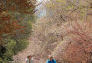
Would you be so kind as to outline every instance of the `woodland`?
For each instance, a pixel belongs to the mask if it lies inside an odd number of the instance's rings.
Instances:
[[[36,58],[34,63],[46,63],[47,58],[48,60],[48,55],[51,55],[56,59],[57,63],[92,63],[92,1],[90,0],[0,0],[0,63],[25,63],[25,60],[28,55],[32,55]]]

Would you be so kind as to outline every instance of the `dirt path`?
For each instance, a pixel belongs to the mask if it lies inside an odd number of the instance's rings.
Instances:
[[[40,10],[40,7],[43,7],[43,5],[40,5],[37,9],[40,11],[37,11],[41,13],[37,13],[37,16],[41,18],[37,19],[36,23],[33,24],[33,29],[31,30],[33,30],[32,34],[29,39],[29,44],[27,48],[19,53],[15,56],[14,57],[15,62],[24,63],[25,63],[25,60],[28,55],[36,55],[33,57],[40,58],[39,60],[37,59],[35,59],[35,63],[43,63],[45,60],[39,56],[42,56],[38,54],[42,53],[41,52],[40,48],[41,50],[41,44],[40,46],[41,40],[38,38],[39,34],[39,28],[38,27],[42,25],[38,24],[44,22],[40,20],[44,19],[41,17],[45,16],[45,13],[43,12],[46,12],[45,8],[44,8]],[[38,2],[41,2],[41,0],[38,0]]]
[[[15,62],[24,63],[25,63],[25,60],[28,55],[36,55],[33,57],[39,58],[41,59],[37,60],[39,59],[35,59],[35,63],[42,63],[44,62],[44,59],[40,58],[42,57],[38,57],[41,55],[39,55],[41,47],[40,44],[41,41],[38,39],[37,35],[39,34],[38,29],[39,23],[35,23],[37,24],[33,25],[33,32],[30,38],[29,39],[29,44],[27,48],[19,53],[15,56],[14,57]],[[36,25],[36,26],[35,27],[35,25]],[[41,61],[42,62],[40,62],[40,61]]]

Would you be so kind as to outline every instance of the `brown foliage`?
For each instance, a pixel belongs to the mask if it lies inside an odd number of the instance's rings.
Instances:
[[[32,15],[34,13],[34,9],[35,7],[30,0],[28,3],[28,0],[0,0],[0,44],[2,41],[6,36],[7,35],[8,36],[9,35],[13,36],[11,35],[15,35],[17,30],[21,30],[19,32],[25,33],[23,31],[25,30],[21,29],[25,27],[24,26],[19,24],[19,20],[22,21],[20,17],[20,19],[15,19],[17,18],[13,15],[12,16],[10,12],[12,12],[12,14],[14,14],[17,12],[17,13],[24,14],[28,14]]]
[[[17,20],[13,21],[12,22],[12,17],[10,16],[2,16],[4,17],[0,17],[0,43],[5,37],[2,35],[15,35],[16,34],[16,30],[20,30],[21,32],[20,28],[21,29],[25,27],[21,25],[20,26]]]
[[[29,12],[29,11],[27,10],[31,8],[31,12],[30,12],[32,15],[32,11],[33,12],[35,7],[30,0],[30,2],[27,1],[29,0],[3,0],[5,1],[0,0],[0,5],[1,3],[0,8],[0,12],[7,11],[17,11],[22,13]]]
[[[91,29],[92,25],[91,26],[92,22],[81,22],[83,23],[79,22],[73,22],[71,25],[71,29],[69,28],[70,29],[66,30],[70,32],[67,34],[72,34],[71,43],[69,43],[66,49],[64,54],[64,58],[72,63],[79,63],[77,62],[81,63],[80,62],[84,63],[88,63],[91,59],[92,47],[92,27]]]

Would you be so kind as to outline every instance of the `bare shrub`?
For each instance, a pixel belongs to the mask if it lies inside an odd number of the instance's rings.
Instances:
[[[70,33],[67,33],[72,35],[71,41],[70,42],[72,43],[69,43],[66,50],[65,51],[64,55],[63,55],[65,59],[68,59],[66,60],[73,62],[71,63],[76,63],[80,62],[85,63],[89,63],[87,62],[91,60],[92,46],[92,27],[91,29],[92,25],[91,26],[92,22],[81,22],[75,21],[77,22],[72,22],[70,26],[72,28],[67,28],[67,31]]]

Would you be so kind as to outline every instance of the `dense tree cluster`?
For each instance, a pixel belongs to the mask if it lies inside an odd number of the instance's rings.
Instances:
[[[32,1],[28,0],[0,0],[0,63],[3,63],[11,60],[13,55],[17,53],[19,51],[20,51],[25,48],[27,44],[27,40],[26,40],[27,38],[30,34],[32,26],[30,25],[33,23],[31,23],[33,20],[34,19],[33,14],[35,11],[34,12],[35,6],[36,5],[32,4]]]
[[[42,4],[46,9],[46,17],[44,17],[40,19],[33,25],[34,29],[33,28],[33,33],[30,39],[30,45],[27,50],[22,52],[24,53],[19,53],[21,54],[16,56],[19,60],[17,60],[24,63],[24,58],[25,60],[26,56],[30,54],[30,51],[36,57],[42,59],[37,63],[42,62],[44,63],[47,58],[48,55],[50,54],[54,56],[57,61],[57,63],[91,63],[92,57],[92,26],[92,21],[91,17],[92,17],[91,15],[90,18],[88,14],[91,9],[91,0],[60,0],[48,0],[46,3]],[[41,10],[42,9],[43,11],[43,8],[39,9]],[[23,54],[25,55],[23,57],[22,54]]]
[[[44,24],[40,24],[40,27],[38,26],[40,30],[39,29],[40,33],[39,31],[40,37],[38,39],[43,39],[40,41],[44,42],[40,44],[44,44],[43,48],[42,48],[43,50],[39,52],[43,52],[40,54],[44,56],[42,57],[46,57],[49,53],[50,54],[54,55],[57,60],[61,62],[59,63],[91,63],[92,61],[91,62],[92,58],[91,60],[92,54],[92,39],[91,41],[92,37],[92,29],[90,28],[92,23],[91,17],[92,17],[92,16],[90,17],[89,16],[88,14],[91,9],[92,11],[91,4],[92,1],[88,0],[59,0],[51,0],[45,5],[44,3],[44,6],[46,6],[47,14],[48,17],[41,20],[43,20],[47,22],[43,22],[39,21]],[[55,44],[53,47],[52,45],[55,43]],[[44,37],[41,38],[41,36],[42,36]],[[43,33],[41,32],[42,30],[43,32]],[[52,39],[53,37],[54,39],[54,40]],[[61,39],[61,40],[59,39],[60,37]],[[62,39],[63,36],[63,41]],[[91,11],[90,13],[92,13]],[[89,21],[89,17],[90,19]],[[44,43],[45,41],[45,45]],[[56,35],[57,34],[59,35]]]

